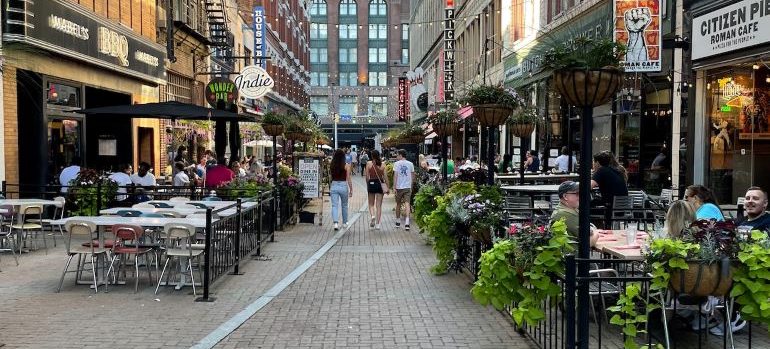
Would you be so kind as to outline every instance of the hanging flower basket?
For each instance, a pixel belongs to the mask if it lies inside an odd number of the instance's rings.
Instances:
[[[622,72],[613,67],[612,68],[592,69],[568,69],[558,70],[554,72],[554,85],[561,95],[571,105],[582,107],[591,107],[604,104],[610,100],[622,85]]]
[[[432,126],[433,130],[439,137],[450,136],[457,132],[458,126],[456,123],[446,123],[444,124],[433,124]]]
[[[492,242],[492,237],[491,232],[489,227],[474,226],[470,228],[470,236],[474,239],[481,242],[486,245],[490,245]]]
[[[513,135],[520,138],[526,138],[530,136],[534,130],[536,124],[530,123],[509,123],[507,127],[508,127]]]
[[[297,140],[304,143],[309,142],[312,137],[313,136],[309,133],[300,133],[298,136]]]
[[[504,124],[506,120],[515,110],[496,104],[484,104],[473,106],[473,115],[483,127],[496,126]]]
[[[285,134],[285,138],[291,141],[298,141],[303,135],[303,133],[299,132],[288,132]]]
[[[697,261],[688,262],[689,270],[678,270],[671,273],[670,281],[670,285],[674,291],[698,297],[707,296],[724,296],[728,293],[732,285],[733,271],[733,267],[728,264],[724,265],[720,263],[705,264]]]
[[[283,133],[284,129],[284,126],[279,124],[262,124],[262,127],[265,132],[268,136],[279,136]]]
[[[401,144],[418,144],[423,142],[425,136],[423,135],[412,135],[408,136],[405,136],[401,138],[398,139],[398,143]]]

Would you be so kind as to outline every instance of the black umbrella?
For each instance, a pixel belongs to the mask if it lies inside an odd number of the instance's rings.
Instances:
[[[229,140],[231,159],[240,159],[241,137],[240,138],[239,124],[238,122],[234,122],[230,121]]]
[[[173,101],[165,102],[111,106],[78,110],[77,112],[92,115],[96,114],[107,115],[125,116],[133,118],[149,118],[191,120],[221,120],[236,121],[240,120],[249,121],[248,117],[241,116],[236,113],[204,107],[192,104]]]
[[[217,157],[217,162],[221,164],[228,165],[223,162],[225,156],[225,152],[227,145],[227,132],[226,121],[222,120],[217,120],[215,124],[214,134],[215,150]]]

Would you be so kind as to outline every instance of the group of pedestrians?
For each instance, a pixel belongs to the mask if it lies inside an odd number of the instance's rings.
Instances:
[[[341,149],[334,151],[330,167],[331,183],[330,193],[332,206],[332,218],[334,230],[339,230],[341,221],[343,229],[348,227],[349,198],[353,196],[352,173],[358,165],[352,161],[347,161],[349,154]],[[361,169],[366,181],[366,186],[370,219],[369,227],[377,230],[381,230],[382,203],[385,196],[391,193],[391,184],[387,175],[385,164],[378,150],[372,150],[362,157]],[[396,207],[396,227],[403,225],[405,230],[410,230],[410,226],[412,186],[415,180],[415,168],[413,163],[406,159],[406,151],[400,148],[397,152],[397,160],[393,165],[394,174],[393,179]]]

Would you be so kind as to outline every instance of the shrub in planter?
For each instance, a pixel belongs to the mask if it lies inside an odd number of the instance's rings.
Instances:
[[[519,108],[523,107],[525,103],[523,98],[513,89],[490,85],[480,85],[480,86],[470,89],[464,97],[460,99],[460,103],[472,106],[473,110],[473,115],[479,122],[483,126],[498,126],[503,124],[507,118]]]
[[[74,204],[73,215],[91,216],[95,216],[99,215],[98,208],[105,208],[114,199],[118,189],[118,184],[112,180],[105,176],[100,175],[96,170],[84,168],[81,169],[76,178],[68,183],[69,187],[68,191],[69,201]]]
[[[262,127],[266,134],[270,136],[278,136],[282,134],[284,129],[284,124],[286,117],[277,113],[271,111],[267,111],[262,117]]]
[[[449,136],[455,133],[458,129],[459,120],[459,116],[456,109],[447,109],[438,112],[430,116],[428,119],[432,126],[433,131],[440,137]]]
[[[537,125],[541,123],[541,119],[537,114],[537,110],[532,107],[524,107],[513,113],[506,121],[506,125],[512,134],[520,138],[529,137]]]

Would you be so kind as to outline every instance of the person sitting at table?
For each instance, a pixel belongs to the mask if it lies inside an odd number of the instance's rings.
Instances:
[[[129,186],[133,185],[133,183],[130,175],[132,171],[132,165],[127,163],[120,165],[120,171],[115,172],[111,174],[108,178],[113,181],[117,183],[118,187],[117,192],[115,199],[115,206],[124,207],[130,207],[132,203],[131,200],[127,200],[129,197],[127,190]]]
[[[226,165],[225,158],[223,157],[217,160],[217,164],[207,170],[206,184],[206,188],[212,189],[220,187],[232,181],[235,177],[235,173]]]
[[[177,172],[173,179],[173,187],[185,187],[190,185],[190,179],[186,171],[186,164],[183,162],[175,162],[174,165]]]
[[[577,239],[579,235],[579,216],[578,212],[579,204],[579,184],[573,181],[564,181],[559,187],[557,193],[560,201],[551,216],[551,224],[563,218],[567,227],[567,233]],[[591,247],[595,246],[599,236],[591,229],[590,244]]]
[[[508,173],[512,172],[512,158],[511,154],[504,154],[502,160],[502,161],[499,167],[499,173],[502,174]]]
[[[561,148],[561,155],[558,156],[555,161],[557,166],[555,168],[557,172],[567,173],[572,172],[575,170],[577,164],[577,160],[575,156],[569,156],[568,148],[565,146]],[[572,161],[571,166],[569,166],[570,160]]]
[[[605,151],[593,155],[593,173],[591,183],[592,188],[598,187],[601,194],[602,201],[605,207],[605,222],[607,228],[611,227],[612,213],[612,208],[615,196],[628,196],[628,190],[626,182],[625,169],[619,166],[612,153]]]
[[[695,214],[691,205],[683,200],[677,200],[671,204],[666,214],[664,230],[669,238],[678,238],[682,235],[682,231],[690,227],[691,223],[695,220]]]
[[[766,212],[768,204],[768,198],[767,193],[761,187],[753,186],[747,189],[745,196],[744,208],[745,210],[745,219],[738,222],[739,229],[743,228],[747,230],[758,230],[767,232],[770,231],[770,215]]]
[[[706,220],[713,219],[719,221],[724,221],[724,216],[719,208],[715,197],[710,189],[702,185],[690,185],[685,192],[685,199],[693,208],[695,210],[696,220]]]
[[[540,160],[536,151],[534,150],[530,150],[526,152],[526,159],[524,164],[526,172],[539,172],[540,166]]]

